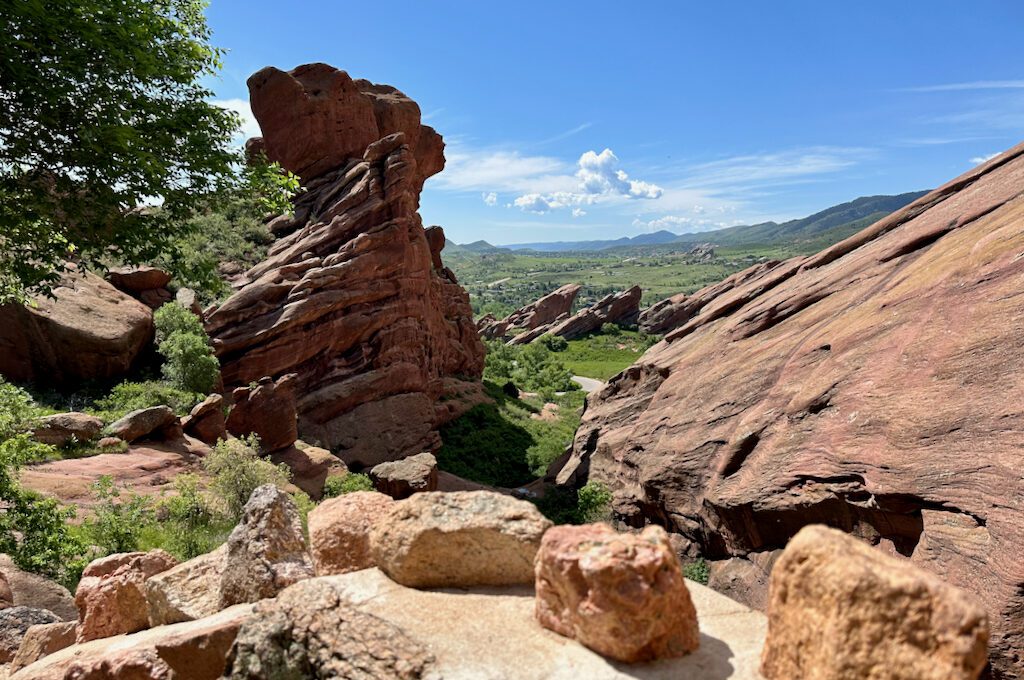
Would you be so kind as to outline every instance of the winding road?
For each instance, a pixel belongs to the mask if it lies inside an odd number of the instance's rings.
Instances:
[[[581,376],[572,376],[571,379],[581,386],[582,390],[588,394],[602,389],[605,385],[605,383],[595,379]]]

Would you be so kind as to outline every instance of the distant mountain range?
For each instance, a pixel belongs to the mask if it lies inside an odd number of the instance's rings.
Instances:
[[[495,246],[483,240],[462,245],[448,243],[451,250],[477,253],[528,250],[543,252],[593,251],[679,243],[713,243],[717,245],[746,245],[818,240],[835,242],[853,234],[890,213],[907,205],[928,192],[920,191],[901,194],[863,197],[831,207],[807,217],[780,223],[772,222],[738,226],[707,232],[676,234],[665,230],[611,240],[571,241],[511,244],[504,246]]]

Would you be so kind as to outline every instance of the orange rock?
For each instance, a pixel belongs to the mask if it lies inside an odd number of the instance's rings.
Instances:
[[[651,526],[639,534],[620,534],[604,523],[579,526],[557,526],[545,534],[536,559],[536,615],[541,624],[606,656],[629,663],[683,656],[699,647],[699,633],[695,609],[686,586],[679,563],[662,528]]]
[[[161,549],[148,552],[119,553],[95,560],[86,567],[75,593],[75,602],[78,608],[80,623],[77,632],[77,641],[82,642],[142,630],[149,627],[148,615],[144,584],[149,577],[174,567],[177,563],[173,557]]]
[[[798,532],[777,562],[771,576],[768,636],[763,650],[761,671],[767,680],[799,678],[871,678],[879,680],[975,680],[986,665],[989,633],[986,614],[976,599],[905,560],[890,557],[841,532],[821,526],[809,526]]]
[[[480,326],[481,336],[490,339],[501,337],[511,328],[517,328],[530,330],[549,325],[570,312],[574,301],[582,287],[577,284],[567,284],[535,301],[517,310],[502,320],[498,321],[491,317],[491,321]]]
[[[372,567],[375,563],[370,551],[369,534],[372,527],[395,503],[389,496],[375,492],[354,492],[324,501],[309,514],[308,521],[310,549],[317,576],[346,573]]]
[[[232,394],[233,404],[227,418],[226,425],[227,431],[236,436],[244,436],[255,434],[259,437],[262,450],[268,452],[292,447],[297,438],[295,380],[295,375],[285,375],[276,381],[268,377],[263,377],[254,385],[236,388]]]

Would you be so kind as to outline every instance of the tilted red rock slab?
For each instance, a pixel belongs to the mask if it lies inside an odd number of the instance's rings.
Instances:
[[[590,400],[561,480],[602,479],[615,488],[618,508],[634,508],[633,523],[651,520],[685,536],[713,559],[779,548],[803,526],[816,521],[840,527],[926,567],[981,597],[993,621],[992,660],[997,678],[1024,673],[1024,562],[1019,557],[1024,538],[1024,480],[1019,472],[1024,431],[1024,151],[1022,144],[818,255],[783,262],[715,297]]]

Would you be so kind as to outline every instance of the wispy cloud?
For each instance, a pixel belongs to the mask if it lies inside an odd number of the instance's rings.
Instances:
[[[450,191],[469,191],[509,193],[523,193],[546,190],[554,185],[560,190],[571,190],[575,184],[570,174],[571,166],[556,158],[540,155],[525,155],[517,151],[498,148],[474,148],[453,139],[446,150],[447,161],[445,170],[431,181],[432,186]]]
[[[812,147],[802,149],[737,156],[692,166],[687,171],[688,178],[683,185],[692,188],[703,187],[716,189],[720,192],[731,193],[738,191],[748,191],[755,187],[774,186],[805,182],[819,176],[838,172],[853,166],[874,154],[872,149],[857,147]]]
[[[498,201],[498,196],[496,192],[482,192],[481,196],[484,203],[489,206],[495,206]]]
[[[554,136],[540,141],[534,144],[534,146],[540,146],[563,140],[579,133],[593,126],[592,122],[586,122]]]
[[[969,161],[972,165],[979,165],[988,161],[1001,154],[998,152],[980,156],[970,158]]]
[[[978,81],[940,84],[902,88],[897,91],[926,93],[935,92],[946,92],[976,90],[1024,89],[1024,80],[984,80]]]

